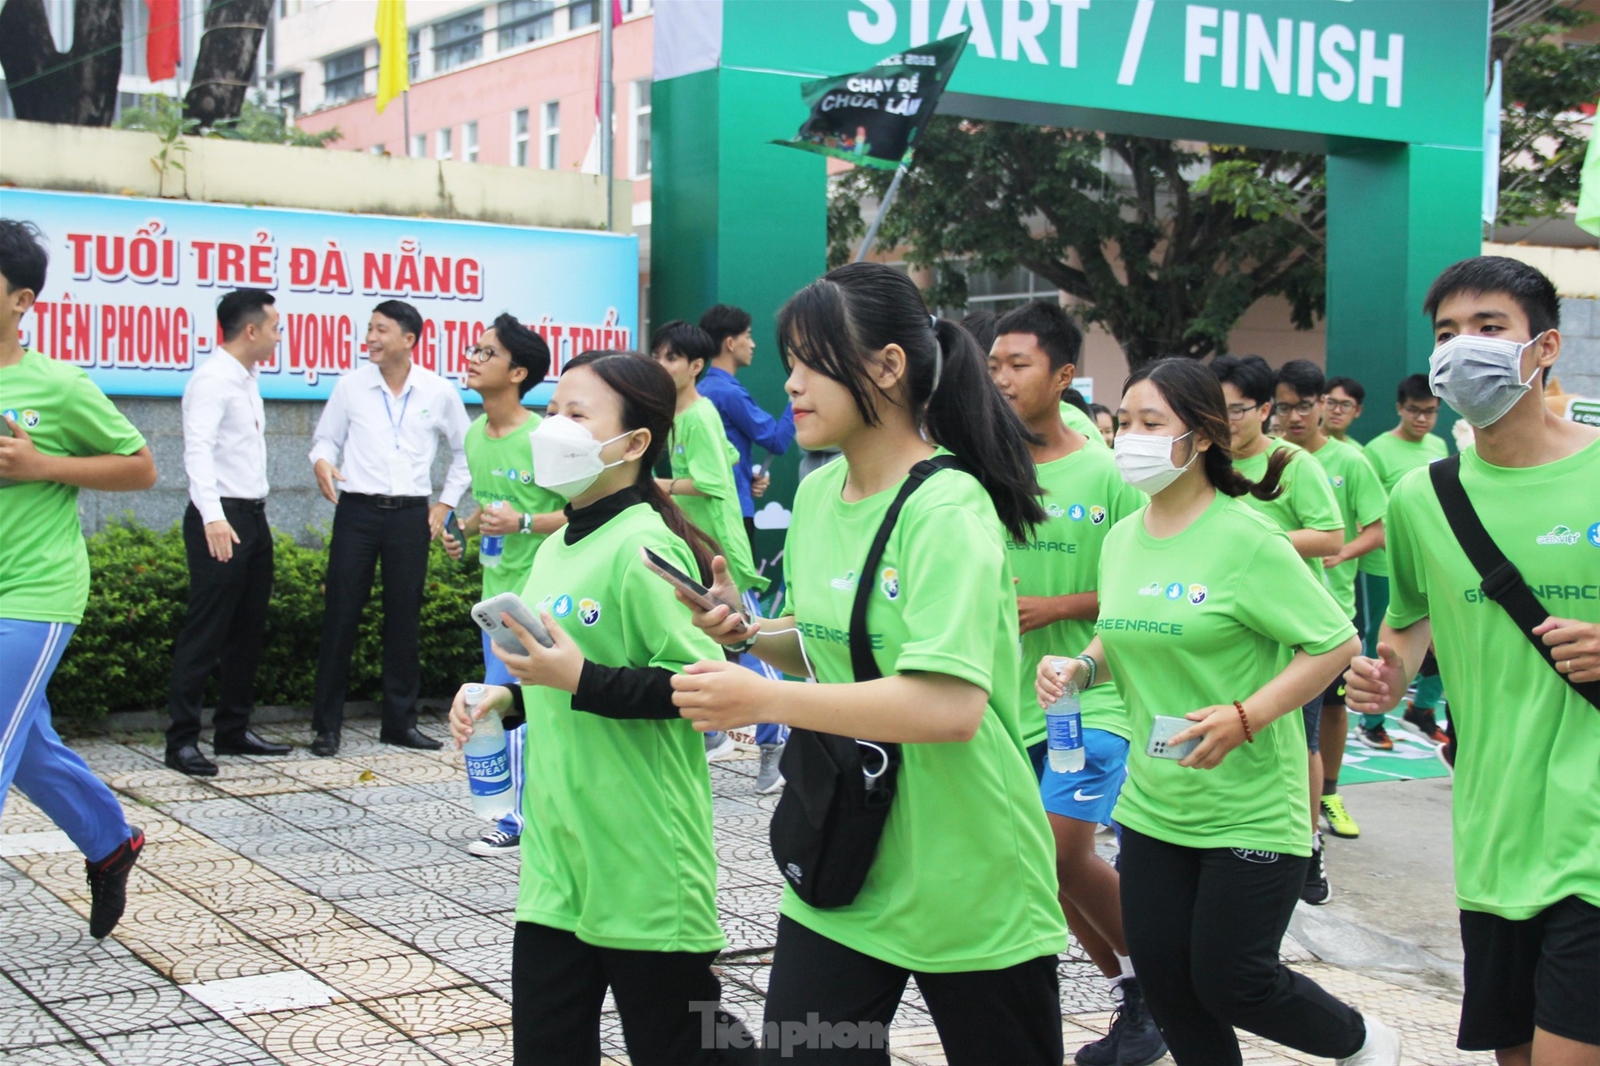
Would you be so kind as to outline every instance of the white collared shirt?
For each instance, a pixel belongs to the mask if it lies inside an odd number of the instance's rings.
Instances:
[[[428,496],[432,490],[430,475],[440,436],[444,437],[453,452],[439,500],[453,508],[471,483],[463,441],[469,422],[459,389],[450,381],[413,363],[399,397],[390,392],[378,367],[369,362],[338,381],[317,423],[310,453],[312,464],[326,458],[346,479],[335,483],[340,491],[371,495]]]
[[[254,368],[247,370],[232,354],[220,348],[196,369],[183,389],[182,420],[184,443],[184,466],[189,485],[189,497],[206,524],[225,519],[220,498],[264,499],[268,493],[264,409]]]

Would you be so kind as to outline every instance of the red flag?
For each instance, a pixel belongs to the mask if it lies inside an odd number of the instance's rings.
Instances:
[[[174,78],[180,55],[180,23],[179,0],[145,0],[149,13],[149,32],[146,39],[146,53],[147,75],[152,82]]]

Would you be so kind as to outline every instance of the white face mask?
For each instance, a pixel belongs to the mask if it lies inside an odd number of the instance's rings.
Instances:
[[[563,415],[553,415],[546,418],[530,435],[535,484],[570,500],[586,491],[597,479],[604,470],[622,464],[623,459],[607,464],[601,457],[601,451],[607,445],[628,436],[632,431],[625,432],[605,441],[597,441],[586,427]]]
[[[1429,385],[1432,391],[1474,427],[1481,428],[1491,425],[1503,417],[1530,388],[1539,371],[1537,366],[1526,381],[1520,377],[1520,360],[1523,352],[1539,340],[1542,333],[1525,343],[1478,335],[1457,335],[1436,348],[1430,359]]]
[[[1194,455],[1181,467],[1174,466],[1171,457],[1172,449],[1176,443],[1191,435],[1192,430],[1174,438],[1150,434],[1120,433],[1114,440],[1114,461],[1121,475],[1128,484],[1149,495],[1156,494],[1176,480],[1194,460]]]

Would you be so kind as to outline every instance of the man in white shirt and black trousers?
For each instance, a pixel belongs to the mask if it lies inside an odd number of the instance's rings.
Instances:
[[[349,671],[360,615],[369,596],[377,560],[383,565],[383,742],[431,751],[443,745],[417,729],[415,704],[420,686],[420,614],[430,540],[440,535],[446,517],[471,482],[463,444],[469,421],[457,385],[411,362],[412,352],[423,329],[422,315],[409,303],[391,299],[377,305],[370,317],[366,340],[369,363],[338,382],[317,424],[310,454],[322,494],[336,505],[326,581],[326,597],[313,707],[313,754],[324,758],[338,753]],[[438,503],[428,506],[431,468],[441,435],[453,452]]]
[[[185,387],[182,404],[184,462],[191,497],[182,522],[190,583],[186,620],[174,646],[165,763],[169,767],[194,776],[215,776],[218,768],[200,752],[201,706],[207,679],[221,660],[213,745],[216,755],[285,755],[291,745],[265,741],[249,728],[255,676],[262,651],[274,568],[273,541],[264,510],[268,489],[263,405],[257,382],[257,364],[271,358],[279,340],[279,315],[270,292],[242,288],[223,296],[216,311],[223,339],[222,347],[196,370]]]

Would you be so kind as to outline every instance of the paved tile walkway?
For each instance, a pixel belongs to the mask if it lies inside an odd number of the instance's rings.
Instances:
[[[510,951],[516,883],[515,858],[476,859],[462,850],[483,828],[470,811],[458,752],[418,753],[378,745],[373,722],[349,724],[340,758],[224,759],[219,777],[199,782],[162,768],[158,736],[86,742],[78,748],[122,798],[130,820],[144,828],[149,842],[131,879],[128,911],[114,936],[98,944],[88,937],[82,857],[39,811],[13,790],[0,823],[0,1061],[17,1064],[168,1066],[510,1064]],[[753,758],[713,766],[721,919],[731,945],[721,961],[725,1006],[758,1024],[775,928],[780,883],[766,846],[766,824],[776,799],[753,794]],[[1286,955],[1334,992],[1404,1031],[1408,1063],[1439,1065],[1491,1061],[1454,1050],[1455,1002],[1321,963],[1286,941]],[[1111,1005],[1098,974],[1076,950],[1060,963],[1067,1054],[1105,1031]],[[938,1039],[913,984],[890,1033],[897,1061],[943,1064]],[[1246,1061],[1252,1065],[1323,1062],[1246,1035]],[[618,1021],[608,1002],[602,1034],[606,1053],[625,1063]],[[303,744],[298,729],[278,736]]]

